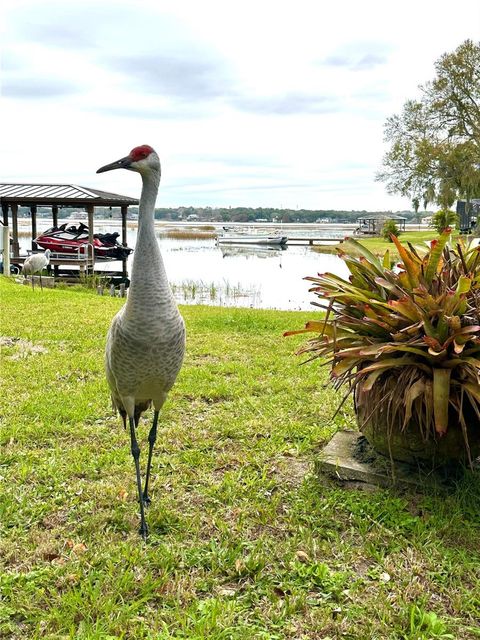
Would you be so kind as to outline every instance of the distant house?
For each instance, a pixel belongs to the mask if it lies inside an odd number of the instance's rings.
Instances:
[[[189,214],[186,219],[188,221],[197,221],[199,220],[199,216],[196,214]]]
[[[360,235],[380,235],[385,222],[392,220],[394,221],[400,231],[405,231],[406,218],[386,213],[380,214],[372,214],[358,218],[357,221],[358,226],[353,233]]]
[[[480,199],[472,199],[470,202],[470,206],[467,211],[466,201],[462,200],[457,201],[456,211],[459,217],[460,223],[459,225],[460,233],[471,233],[472,230],[480,220]]]

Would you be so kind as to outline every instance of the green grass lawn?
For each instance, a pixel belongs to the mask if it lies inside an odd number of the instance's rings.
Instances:
[[[417,231],[408,231],[400,233],[398,237],[402,244],[412,243],[414,245],[425,246],[425,243],[437,238],[439,234],[433,229]],[[378,253],[383,254],[388,249],[398,255],[394,243],[379,237],[361,238],[361,242],[374,253]]]
[[[393,242],[391,242],[380,237],[350,236],[360,242],[376,255],[383,255],[388,248],[392,257],[398,258],[398,252]],[[438,233],[433,229],[418,231],[408,231],[400,233],[398,237],[402,244],[412,243],[415,246],[425,246],[425,243],[438,238]],[[326,246],[328,245],[314,247],[314,250],[323,253],[337,253],[337,248],[341,248],[341,244]],[[453,236],[454,240],[456,236],[454,232]]]
[[[293,353],[303,337],[282,338],[282,331],[299,327],[314,314],[192,306],[182,308],[189,337],[185,365],[163,411],[153,466],[152,503],[147,514],[151,535],[146,546],[139,536],[133,464],[128,435],[112,412],[103,371],[104,340],[109,322],[123,301],[81,290],[33,290],[0,277],[2,351],[0,497],[0,638],[156,639],[357,639],[420,640],[480,637],[480,480],[471,472],[449,493],[423,495],[392,490],[365,491],[320,480],[311,473],[315,455],[336,429],[355,426],[350,404],[332,421],[339,398],[328,385],[328,372],[316,362],[303,366]],[[145,419],[140,428],[144,468],[148,423]]]

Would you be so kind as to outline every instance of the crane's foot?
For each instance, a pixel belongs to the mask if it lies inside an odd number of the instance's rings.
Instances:
[[[142,522],[140,527],[139,530],[139,534],[140,534],[146,543],[148,536],[148,527],[146,523],[147,522]]]

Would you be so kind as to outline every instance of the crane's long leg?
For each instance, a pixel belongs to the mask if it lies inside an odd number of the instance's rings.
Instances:
[[[41,271],[39,275],[40,281],[41,290],[43,293],[43,287],[42,278]]]
[[[145,485],[143,493],[143,501],[146,505],[150,504],[151,500],[148,494],[148,487],[150,476],[151,463],[153,450],[157,435],[157,425],[158,421],[159,411],[155,410],[154,413],[153,422],[148,438],[149,444],[149,448],[147,468],[146,474]]]
[[[129,415],[129,420],[131,444],[131,451],[135,464],[137,488],[140,506],[140,511],[141,521],[139,533],[140,533],[146,542],[148,534],[148,527],[145,519],[144,504],[142,494],[142,490],[139,461],[140,455],[140,449],[136,437],[134,416]]]

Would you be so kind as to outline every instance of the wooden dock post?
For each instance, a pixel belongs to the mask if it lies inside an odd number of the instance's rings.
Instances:
[[[31,218],[31,222],[32,236],[31,245],[32,251],[36,251],[37,249],[37,245],[35,241],[35,240],[37,236],[37,206],[35,205],[31,205],[30,208]]]
[[[12,202],[11,206],[12,216],[12,235],[13,239],[12,246],[12,251],[13,257],[18,257],[20,254],[19,248],[18,233],[18,204]]]
[[[128,205],[121,205],[122,231],[122,246],[127,247],[127,223]],[[127,277],[127,259],[125,256],[122,260],[122,274],[124,278]]]
[[[2,239],[3,247],[3,275],[10,275],[10,243],[9,228],[7,224],[2,226],[3,235]]]
[[[86,206],[86,210],[88,219],[88,243],[92,248],[92,252],[94,245],[94,237],[93,239],[94,231],[94,205],[89,204]],[[88,263],[86,270],[87,275],[94,272],[95,264],[95,260],[93,252],[92,254],[92,264],[90,269]],[[88,247],[87,249],[87,256],[88,254]]]
[[[52,215],[52,219],[53,227],[58,228],[58,214],[59,208],[58,204],[53,204],[51,207]],[[59,276],[59,267],[57,263],[53,268],[54,270],[54,277],[58,278]]]

